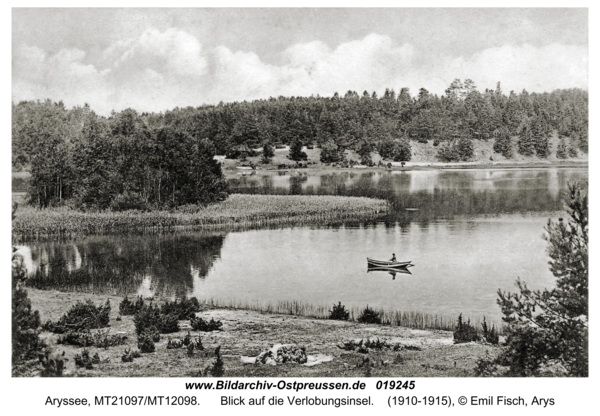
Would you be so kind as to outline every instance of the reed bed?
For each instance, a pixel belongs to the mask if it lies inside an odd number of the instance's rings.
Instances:
[[[288,300],[272,302],[251,301],[236,299],[224,299],[206,298],[203,302],[210,307],[249,310],[272,314],[279,314],[301,316],[318,319],[328,319],[332,305],[321,305],[295,300]],[[384,325],[427,330],[435,330],[454,331],[458,317],[450,317],[413,311],[406,311],[378,308],[371,308],[378,312]],[[357,322],[365,307],[354,307],[347,308],[350,314],[349,321]],[[470,319],[471,324],[481,331],[482,318],[471,319],[464,317],[465,322]],[[502,334],[502,325],[493,320],[486,319],[488,326],[495,325],[500,334]]]
[[[276,225],[283,226],[317,223],[325,224],[340,223],[351,220],[369,220],[386,213],[389,205],[386,201],[361,197],[285,195],[252,195],[232,194],[226,201],[206,206],[187,205],[173,210],[144,212],[138,211],[113,212],[109,211],[83,212],[66,207],[39,209],[29,206],[20,207],[13,223],[12,238],[24,238],[55,235],[64,236],[82,234],[86,235],[135,230],[153,232],[187,227],[216,230],[236,228],[251,228]]]

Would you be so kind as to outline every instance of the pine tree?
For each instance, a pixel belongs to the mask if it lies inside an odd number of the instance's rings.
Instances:
[[[271,162],[271,160],[274,156],[274,150],[270,143],[266,141],[263,145],[262,163],[267,164]]]
[[[566,222],[561,217],[557,223],[549,220],[546,228],[550,269],[556,278],[556,287],[550,290],[532,291],[519,278],[516,283],[520,293],[505,293],[498,290],[498,302],[504,315],[503,319],[508,325],[505,330],[506,338],[506,347],[497,360],[498,364],[510,367],[508,375],[520,376],[555,375],[584,377],[588,374],[588,191],[578,184],[570,184],[566,199],[566,208],[569,218]]]
[[[296,161],[306,160],[306,153],[302,151],[302,143],[299,139],[295,139],[292,143],[290,147],[289,157],[293,160]]]
[[[561,137],[559,144],[557,145],[556,156],[556,157],[561,159],[565,159],[568,157],[567,152],[567,148],[564,137],[562,139]]]

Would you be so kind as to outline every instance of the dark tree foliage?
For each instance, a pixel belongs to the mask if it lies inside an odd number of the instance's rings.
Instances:
[[[12,105],[12,164],[15,169],[25,168],[31,172],[29,198],[39,206],[47,206],[74,197],[82,207],[125,209],[141,206],[170,205],[219,200],[226,191],[219,179],[219,169],[210,162],[215,154],[238,158],[250,154],[261,143],[278,141],[286,145],[297,143],[318,143],[326,153],[322,158],[327,163],[341,161],[341,151],[348,149],[359,150],[365,140],[386,159],[393,159],[391,142],[399,139],[433,143],[439,148],[463,138],[470,140],[495,139],[498,152],[508,156],[508,137],[518,137],[517,146],[519,154],[548,156],[548,137],[555,131],[562,137],[569,138],[577,150],[588,152],[588,92],[578,89],[558,90],[548,93],[511,92],[505,96],[498,83],[495,89],[478,90],[471,80],[455,80],[443,96],[434,95],[421,88],[415,97],[405,87],[397,94],[390,89],[381,97],[366,91],[360,95],[353,91],[331,97],[282,97],[260,100],[178,108],[162,113],[140,114],[130,108],[103,118],[97,115],[87,106],[66,109],[63,103],[25,101]],[[199,177],[210,186],[201,188],[197,185]]]
[[[562,137],[559,142],[557,146],[556,153],[556,157],[560,159],[566,159],[569,155],[568,156],[567,146],[565,142],[565,138],[563,137]]]
[[[302,143],[298,138],[291,143],[289,154],[290,159],[294,160],[295,161],[300,161],[308,159],[306,153],[302,151]]]
[[[357,321],[361,323],[372,324],[381,324],[381,318],[379,313],[373,309],[372,309],[367,306],[362,312],[360,316],[358,317]]]
[[[340,303],[339,301],[338,305],[334,304],[332,310],[329,311],[330,313],[329,319],[334,320],[348,320],[349,318],[349,313],[345,308],[345,306]]]
[[[394,149],[393,160],[399,162],[403,162],[410,161],[412,156],[411,148],[409,140],[400,140],[394,143]]]
[[[504,127],[496,131],[495,134],[496,138],[494,142],[493,148],[494,152],[501,154],[508,159],[512,158],[513,154],[512,142],[508,128]]]
[[[530,290],[524,282],[517,280],[517,286],[520,293],[505,293],[498,290],[498,302],[504,315],[503,320],[508,324],[505,330],[506,338],[506,347],[495,363],[509,367],[508,375],[523,376],[553,375],[583,377],[588,376],[588,313],[588,191],[577,184],[570,184],[566,200],[566,207],[569,217],[566,222],[561,218],[557,223],[549,220],[546,228],[550,269],[556,278],[556,287],[549,290]]]
[[[337,162],[341,159],[339,150],[337,145],[331,141],[328,141],[321,146],[321,150],[320,161],[323,163],[333,163]]]
[[[37,359],[47,345],[39,338],[41,322],[39,312],[32,310],[31,301],[26,290],[22,287],[27,277],[26,269],[23,261],[23,257],[13,250],[12,263],[12,345],[12,359],[13,375],[19,375],[20,371],[27,370],[31,365],[24,364],[25,368],[19,369],[20,366],[28,361]],[[12,219],[14,220],[18,204],[14,203],[12,211]]]
[[[270,163],[271,159],[274,157],[274,149],[272,145],[268,142],[264,142],[266,143],[263,143],[263,147],[262,162],[266,164]]]

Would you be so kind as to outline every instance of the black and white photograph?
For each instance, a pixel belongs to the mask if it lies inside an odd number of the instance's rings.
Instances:
[[[12,322],[11,379],[56,377],[106,379],[105,387],[124,378],[180,378],[179,404],[201,405],[200,389],[221,382],[217,407],[258,405],[338,407],[354,410],[429,405],[445,407],[544,408],[561,404],[541,392],[486,396],[412,396],[411,390],[433,377],[474,384],[484,379],[590,378],[588,274],[589,105],[589,9],[585,7],[364,7],[360,7],[152,8],[16,7],[10,8]],[[298,383],[313,379],[311,390],[260,393],[245,398],[232,389],[252,383]],[[75,404],[42,392],[40,409]],[[382,393],[388,402],[351,390],[360,382]],[[97,390],[84,397],[92,407],[110,404]],[[153,405],[152,397],[132,398],[128,404]]]

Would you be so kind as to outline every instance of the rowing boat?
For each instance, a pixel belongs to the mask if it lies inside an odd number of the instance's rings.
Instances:
[[[400,262],[384,261],[367,258],[367,261],[369,266],[380,267],[395,267],[393,268],[412,266],[411,261],[404,262]]]

